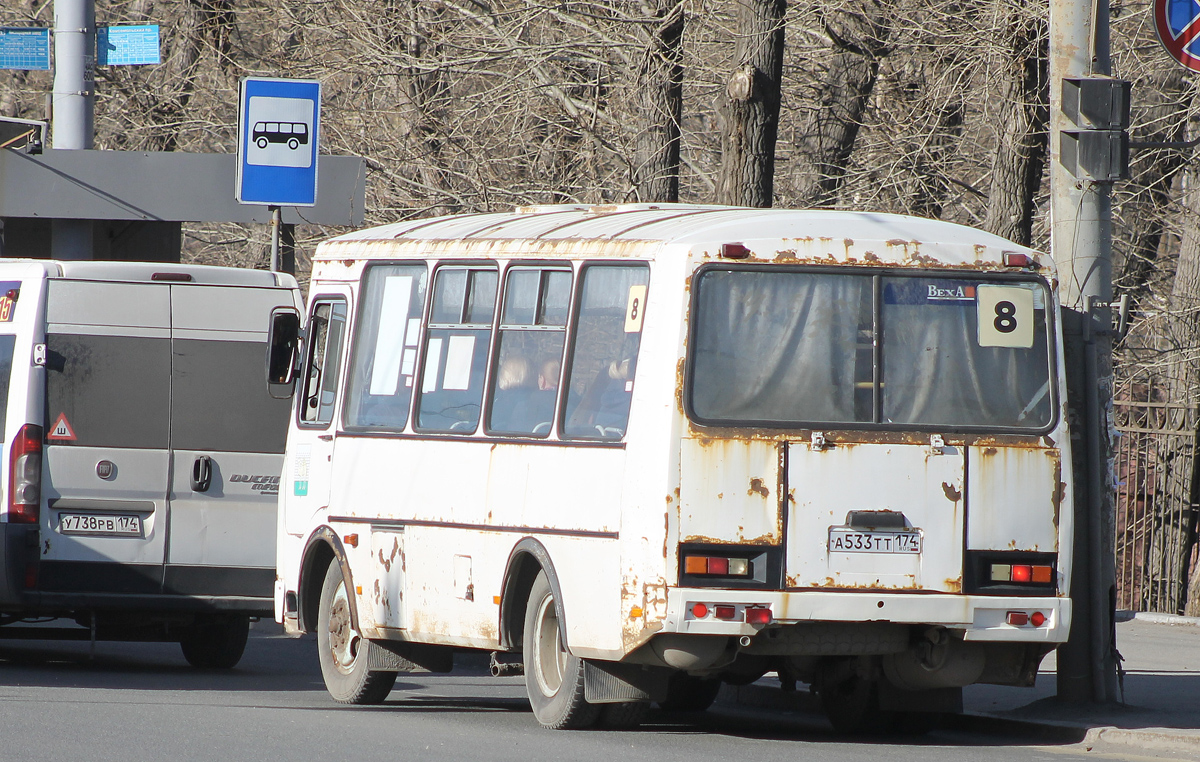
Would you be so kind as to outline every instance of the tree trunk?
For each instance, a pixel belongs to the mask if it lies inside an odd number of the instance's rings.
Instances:
[[[739,0],[738,9],[736,59],[739,64],[728,80],[724,100],[719,109],[722,123],[722,158],[716,196],[718,203],[757,207],[770,207],[773,202],[774,156],[779,123],[786,0]]]
[[[1023,7],[1007,8],[1010,17],[1000,65],[1003,78],[1002,110],[999,120],[1002,127],[992,166],[992,175],[984,227],[988,231],[1027,246],[1031,244],[1033,217],[1037,192],[1040,186],[1047,153],[1047,128],[1049,112],[1048,31],[1046,19],[1039,13],[1031,14]]]
[[[815,106],[796,140],[798,185],[798,196],[803,206],[822,207],[835,204],[869,100],[878,78],[879,59],[887,54],[888,23],[891,9],[889,5],[870,0],[861,8],[840,9],[823,20],[825,31],[835,52],[816,90]]]
[[[633,182],[638,201],[678,202],[679,198],[680,146],[680,126],[682,114],[683,69],[681,62],[681,46],[684,27],[683,4],[674,0],[656,0],[650,10],[659,22],[651,28],[638,72],[638,103],[642,122],[636,140]]]

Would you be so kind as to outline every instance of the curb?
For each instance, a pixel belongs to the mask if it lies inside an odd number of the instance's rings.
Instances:
[[[1116,616],[1116,621],[1125,622],[1133,620],[1158,624],[1200,626],[1200,618],[1170,614],[1150,612],[1117,611]]]

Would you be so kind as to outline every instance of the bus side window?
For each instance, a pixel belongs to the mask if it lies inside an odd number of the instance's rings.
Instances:
[[[426,290],[427,265],[421,263],[413,265],[378,265],[369,267],[364,275],[352,362],[352,374],[348,388],[345,421],[347,427],[377,427],[400,431],[406,428],[416,375],[417,355]]]
[[[473,433],[479,424],[498,280],[496,269],[441,267],[435,274],[433,301],[427,332],[418,410],[417,427],[422,430],[467,434]]]
[[[566,419],[563,430],[565,437],[589,439],[620,439],[626,431],[644,315],[649,269],[645,266],[611,266],[591,265],[583,268],[579,313],[576,321],[566,401]]]
[[[529,435],[543,437],[550,435],[557,400],[570,299],[572,275],[570,271],[519,267],[513,267],[507,273],[498,342],[496,372],[493,380],[489,405],[488,430],[495,433]]]
[[[332,418],[340,370],[340,356],[346,321],[346,304],[339,301],[317,301],[309,321],[309,342],[303,377],[303,392],[299,416],[302,423],[328,425]]]

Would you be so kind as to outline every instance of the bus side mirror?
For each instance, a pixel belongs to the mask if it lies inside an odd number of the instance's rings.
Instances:
[[[286,399],[292,396],[301,336],[299,314],[293,310],[277,310],[272,313],[269,337],[266,367],[267,381],[272,398]]]

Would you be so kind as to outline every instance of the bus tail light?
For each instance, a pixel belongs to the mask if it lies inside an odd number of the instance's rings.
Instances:
[[[1046,615],[1038,610],[1031,613],[1022,611],[1007,611],[1005,620],[1008,625],[1013,626],[1022,626],[1031,625],[1034,627],[1040,627],[1046,623],[1047,619]]]
[[[747,624],[758,625],[763,625],[770,624],[773,618],[771,609],[767,607],[748,607],[745,611],[745,620]]]
[[[1053,567],[1048,565],[1014,564],[991,564],[991,582],[1002,582],[1023,583],[1043,585],[1050,584],[1053,579]]]
[[[711,556],[687,555],[684,559],[684,573],[690,575],[739,576],[750,576],[750,564],[749,559]]]
[[[1004,266],[1009,267],[1015,267],[1024,268],[1029,267],[1035,264],[1033,259],[1026,254],[1015,252],[1004,252],[1002,256]]]
[[[732,620],[736,615],[736,607],[731,605],[717,605],[713,607],[714,615],[717,619],[728,620]]]
[[[42,464],[42,427],[32,424],[25,424],[19,431],[12,444],[10,456],[10,474],[8,512],[9,523],[37,524],[40,516],[40,488]]]

